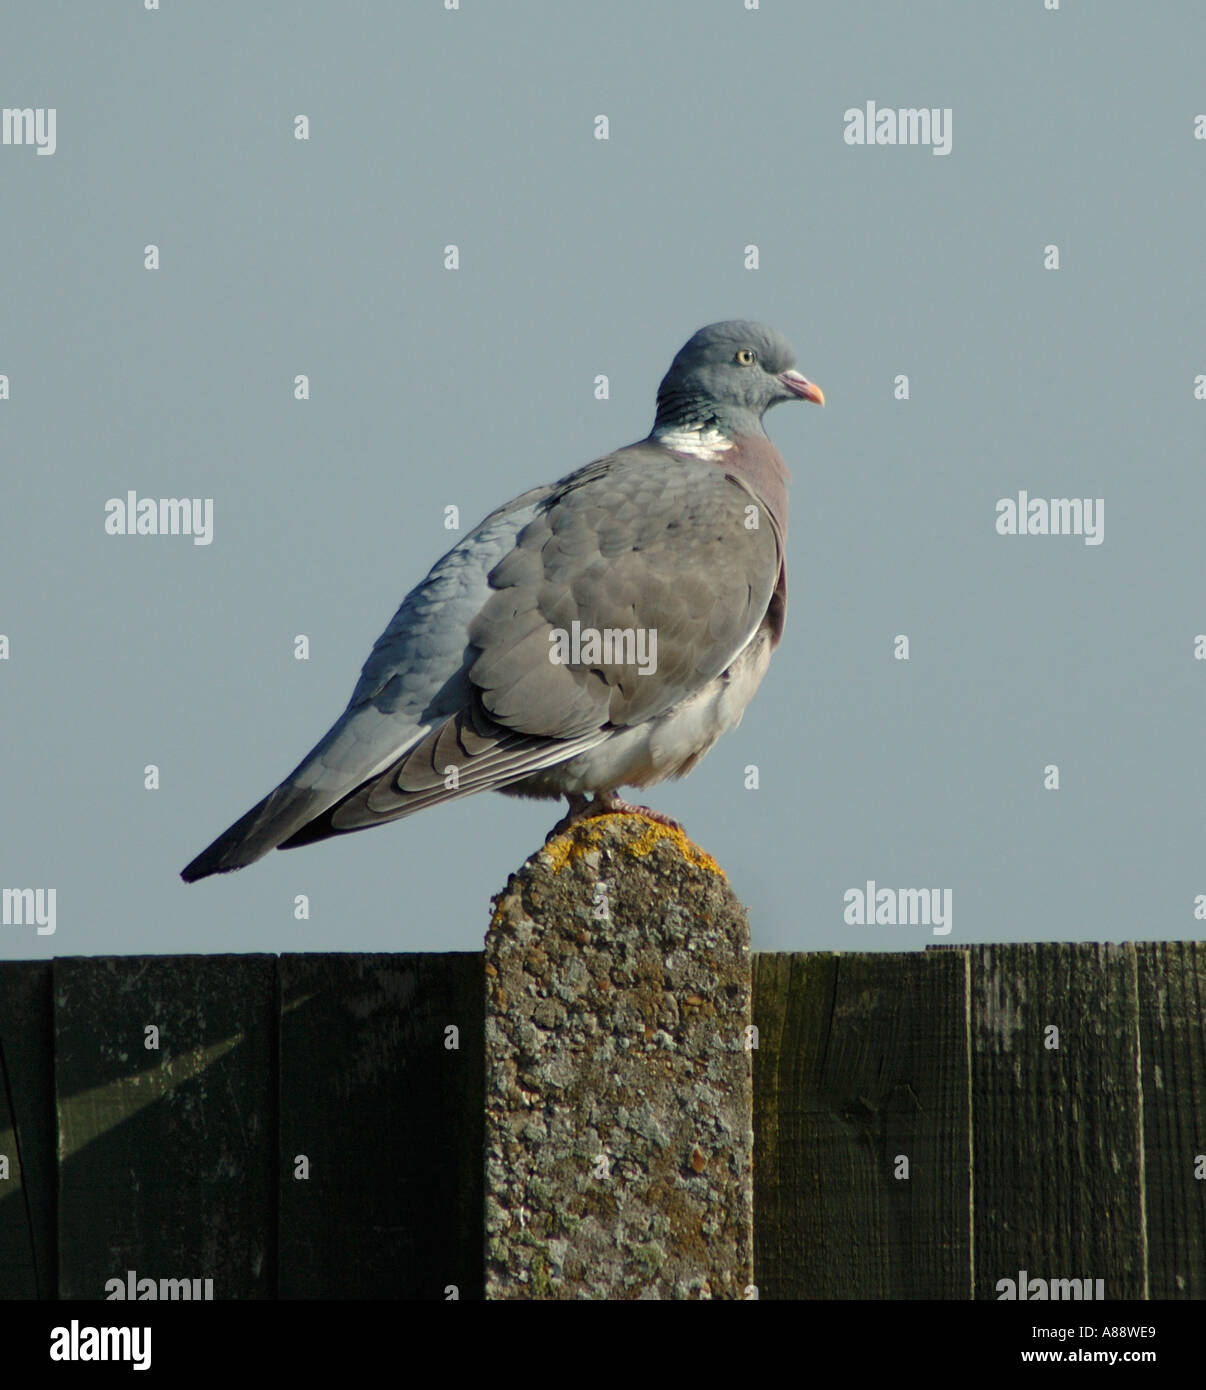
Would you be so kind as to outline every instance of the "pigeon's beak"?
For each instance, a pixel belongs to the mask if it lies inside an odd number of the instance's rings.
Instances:
[[[778,379],[792,395],[801,399],[824,406],[825,398],[823,391],[819,386],[811,382],[800,373],[792,369],[788,369],[778,375]]]

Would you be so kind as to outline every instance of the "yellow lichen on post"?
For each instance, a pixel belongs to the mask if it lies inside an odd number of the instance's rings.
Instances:
[[[622,820],[639,822],[642,828],[639,838],[625,842],[619,852],[632,857],[643,857],[651,852],[661,840],[668,840],[687,862],[728,879],[715,859],[689,840],[681,828],[668,826],[637,814],[618,816],[613,813],[604,813],[579,822],[547,844],[542,851],[552,859],[554,870],[558,873],[574,860],[598,847],[604,829],[608,823]]]

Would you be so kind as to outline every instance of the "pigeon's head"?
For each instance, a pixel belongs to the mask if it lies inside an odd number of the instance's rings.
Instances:
[[[698,330],[678,352],[659,388],[656,430],[691,428],[715,428],[730,436],[761,432],[761,419],[765,411],[781,401],[800,399],[824,405],[823,391],[794,368],[795,355],[788,341],[776,330],[754,322],[737,320],[714,323]]]

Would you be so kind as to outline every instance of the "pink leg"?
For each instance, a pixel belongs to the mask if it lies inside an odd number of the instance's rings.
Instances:
[[[598,813],[636,814],[673,829],[682,830],[681,825],[669,816],[650,808],[620,799],[613,791],[596,791],[594,807]]]
[[[566,793],[570,808],[567,813],[552,829],[546,837],[546,842],[566,831],[578,821],[606,814],[624,814],[639,815],[673,829],[682,830],[681,825],[664,813],[620,799],[613,790],[600,790],[595,793],[593,801],[588,801],[584,794]]]

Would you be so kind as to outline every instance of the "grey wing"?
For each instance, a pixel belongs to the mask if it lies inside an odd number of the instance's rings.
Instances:
[[[530,491],[490,515],[434,566],[427,578],[408,595],[370,653],[344,714],[280,785],[194,859],[181,874],[188,881],[246,866],[294,835],[413,748],[472,699],[466,672],[478,653],[468,645],[468,626],[490,594],[487,576],[499,559],[513,548],[518,533],[529,523],[550,487]]]
[[[709,464],[677,459],[639,445],[591,465],[557,484],[489,576],[490,593],[467,629],[475,658],[467,669],[465,699],[458,711],[331,811],[305,827],[285,847],[392,819],[440,801],[510,784],[600,743],[618,728],[657,717],[721,673],[756,634],[774,595],[783,560],[780,530],[748,488]],[[625,634],[639,630],[656,636],[655,661],[641,660],[639,648],[612,648],[613,659],[554,661],[558,633],[568,633],[575,622],[582,629]]]
[[[523,531],[514,550],[500,561],[489,578],[494,592],[470,627],[470,640],[481,653],[468,672],[488,714],[515,731],[571,737],[604,723],[620,728],[659,716],[720,674],[748,644],[763,621],[779,581],[784,551],[779,527],[748,487],[708,462],[671,458],[638,445],[613,459],[604,471],[593,465],[567,480]],[[656,652],[656,660],[586,660],[565,665],[550,662],[551,633],[571,631],[575,621],[581,631],[646,634],[645,653]]]

